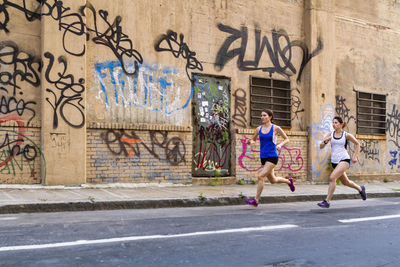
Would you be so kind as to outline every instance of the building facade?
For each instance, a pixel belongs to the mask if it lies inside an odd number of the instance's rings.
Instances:
[[[201,0],[197,1],[175,0],[120,0],[111,2],[103,0],[21,0],[2,0],[0,6],[0,183],[12,184],[70,185],[88,183],[230,183],[256,180],[260,166],[258,145],[245,145],[260,122],[260,111],[265,108],[273,109],[275,123],[283,128],[292,141],[280,150],[277,175],[294,177],[299,182],[319,182],[328,180],[330,148],[318,149],[323,136],[332,131],[331,121],[335,114],[343,117],[346,123],[345,130],[355,135],[361,142],[359,161],[348,172],[353,179],[382,180],[400,180],[400,53],[400,2],[396,0],[347,1],[343,0]]]

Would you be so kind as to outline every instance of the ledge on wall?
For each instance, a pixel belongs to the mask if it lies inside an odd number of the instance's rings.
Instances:
[[[236,133],[241,134],[254,134],[254,132],[256,128],[236,128]],[[292,136],[308,136],[308,132],[304,131],[290,131],[284,130],[287,135]]]
[[[195,185],[216,185],[214,186],[221,185],[229,185],[236,184],[236,177],[228,176],[226,177],[192,177],[192,184]]]
[[[94,129],[121,129],[142,130],[167,131],[184,132],[190,132],[193,130],[192,126],[179,126],[175,125],[157,124],[140,124],[118,123],[105,123],[93,122],[89,122],[87,128]]]
[[[379,182],[385,182],[400,181],[400,173],[380,173],[376,174],[348,174],[349,179],[356,181]]]
[[[356,138],[358,139],[375,140],[386,140],[386,135],[372,135],[360,134],[356,134]]]

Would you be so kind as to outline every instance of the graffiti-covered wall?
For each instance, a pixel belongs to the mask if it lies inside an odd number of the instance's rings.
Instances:
[[[307,173],[306,169],[307,163],[307,141],[308,137],[306,132],[289,132],[287,133],[290,143],[282,147],[278,154],[279,161],[275,169],[275,175],[283,177],[292,177],[298,181],[307,181]],[[257,172],[262,168],[260,160],[260,153],[258,145],[247,145],[246,140],[252,137],[255,131],[243,130],[245,131],[239,131],[236,142],[236,154],[237,158],[236,173],[238,178],[247,181],[257,181]],[[281,141],[279,138],[277,142]]]
[[[303,29],[299,26],[303,18],[303,1],[270,1],[260,5],[256,0],[245,5],[242,1],[161,1],[123,1],[118,5],[110,6],[107,1],[92,1],[87,8],[87,23],[93,38],[87,42],[87,95],[87,115],[89,131],[87,173],[89,182],[149,182],[153,181],[184,182],[197,177],[235,177],[247,170],[237,156],[245,152],[235,149],[243,136],[237,134],[236,130],[252,131],[249,122],[249,74],[290,80],[293,85],[292,99],[293,103],[292,130],[302,132],[303,141],[307,140],[304,104],[301,81],[304,69],[314,55],[303,39]],[[306,141],[301,150],[288,146],[281,156],[283,161],[279,169],[297,172],[296,178],[305,181],[307,177],[303,161],[307,159]],[[170,138],[180,140],[173,151],[184,148],[184,159],[177,164],[168,160],[165,150],[172,149],[167,147]],[[165,134],[165,140],[155,142],[153,130],[154,126]],[[101,14],[106,7],[108,14],[107,18]],[[179,137],[172,131],[179,129]],[[112,166],[114,174],[107,173]],[[181,156],[182,152],[173,152]],[[247,176],[253,175],[254,169]]]
[[[399,40],[400,6],[398,1],[292,0],[201,0],[197,1],[175,0],[121,0],[112,2],[104,0],[0,0],[0,183],[31,184],[131,183],[154,182],[189,183],[216,177],[228,180],[254,180],[260,167],[259,144],[248,146],[245,141],[252,136],[256,127],[250,120],[258,116],[263,105],[274,98],[274,112],[287,112],[288,125],[284,130],[291,140],[280,152],[276,173],[281,176],[293,176],[297,181],[327,181],[330,158],[330,148],[320,149],[318,145],[326,134],[332,131],[332,117],[341,115],[347,124],[345,130],[355,135],[361,142],[360,162],[351,167],[349,173],[354,177],[373,179],[385,176],[395,179],[400,173],[400,77]],[[385,121],[385,135],[358,135],[356,92],[367,92],[387,95]],[[288,95],[268,94],[250,82],[254,76],[258,79],[284,81]],[[350,144],[349,153],[355,149]],[[279,100],[286,97],[286,104]]]
[[[346,130],[354,134],[359,140],[361,144],[361,151],[358,164],[353,165],[349,174],[360,177],[368,175],[379,180],[390,177],[389,175],[399,173],[400,169],[399,158],[400,149],[399,142],[399,107],[400,99],[399,86],[400,80],[399,69],[400,59],[397,52],[400,39],[398,32],[400,5],[395,1],[373,1],[366,8],[361,10],[357,4],[344,1],[336,1],[336,53],[337,57],[336,66],[337,75],[336,82],[335,110],[338,115],[342,116],[347,124]],[[386,95],[386,136],[379,136],[357,134],[357,91]],[[386,15],[381,18],[377,17],[377,10]],[[353,152],[353,147],[348,151]]]
[[[41,162],[45,163],[40,147],[40,122],[41,114],[40,110],[41,78],[40,35],[40,22],[35,15],[29,14],[28,10],[37,8],[36,3],[30,3],[25,7],[20,9],[8,1],[2,1],[0,5],[0,15],[1,19],[0,26],[0,183],[23,184],[32,184],[41,183]]]
[[[161,130],[154,129],[145,131],[128,129],[88,130],[88,139],[87,154],[88,158],[87,165],[87,179],[89,183],[145,183],[149,182],[156,183],[166,182],[173,183],[186,183],[191,181],[191,170],[189,164],[191,160],[191,136],[184,131],[180,132]]]

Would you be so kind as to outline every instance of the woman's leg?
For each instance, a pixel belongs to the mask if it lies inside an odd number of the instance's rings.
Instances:
[[[345,172],[349,167],[350,166],[348,162],[342,161],[338,163],[338,164],[331,174],[330,177],[329,183],[328,194],[326,199],[329,203],[330,202],[333,196],[334,192],[336,188],[336,180],[344,174]]]
[[[342,184],[344,185],[355,189],[359,192],[362,190],[360,186],[355,183],[348,178],[346,173],[342,173],[344,174],[340,177],[339,178]]]
[[[273,168],[271,172],[267,174],[267,177],[271,184],[280,183],[285,183],[289,185],[291,184],[289,180],[285,178],[281,177],[276,177],[274,171],[274,170]]]
[[[262,169],[258,174],[258,180],[257,193],[255,199],[258,203],[260,198],[262,192],[264,188],[265,176],[266,176],[272,171],[275,166],[276,165],[272,163],[267,161]]]

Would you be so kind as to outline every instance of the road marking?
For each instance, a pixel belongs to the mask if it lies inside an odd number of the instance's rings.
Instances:
[[[182,237],[189,237],[193,236],[206,235],[234,233],[246,232],[263,231],[285,229],[293,228],[298,227],[297,225],[288,224],[284,225],[266,226],[247,228],[241,228],[221,230],[186,233],[181,234],[161,235],[137,236],[131,236],[125,237],[104,239],[90,240],[80,240],[69,242],[54,243],[34,245],[26,245],[16,246],[0,247],[0,252],[7,251],[29,250],[38,249],[50,248],[63,247],[85,245],[97,244],[110,243],[132,241],[142,240],[157,239],[177,238]]]
[[[349,219],[339,220],[339,222],[346,223],[358,222],[374,220],[392,219],[393,218],[400,218],[400,215],[389,215],[385,216],[379,216],[373,217],[357,218]]]
[[[16,217],[0,217],[0,221],[3,220],[14,220],[18,218]]]

